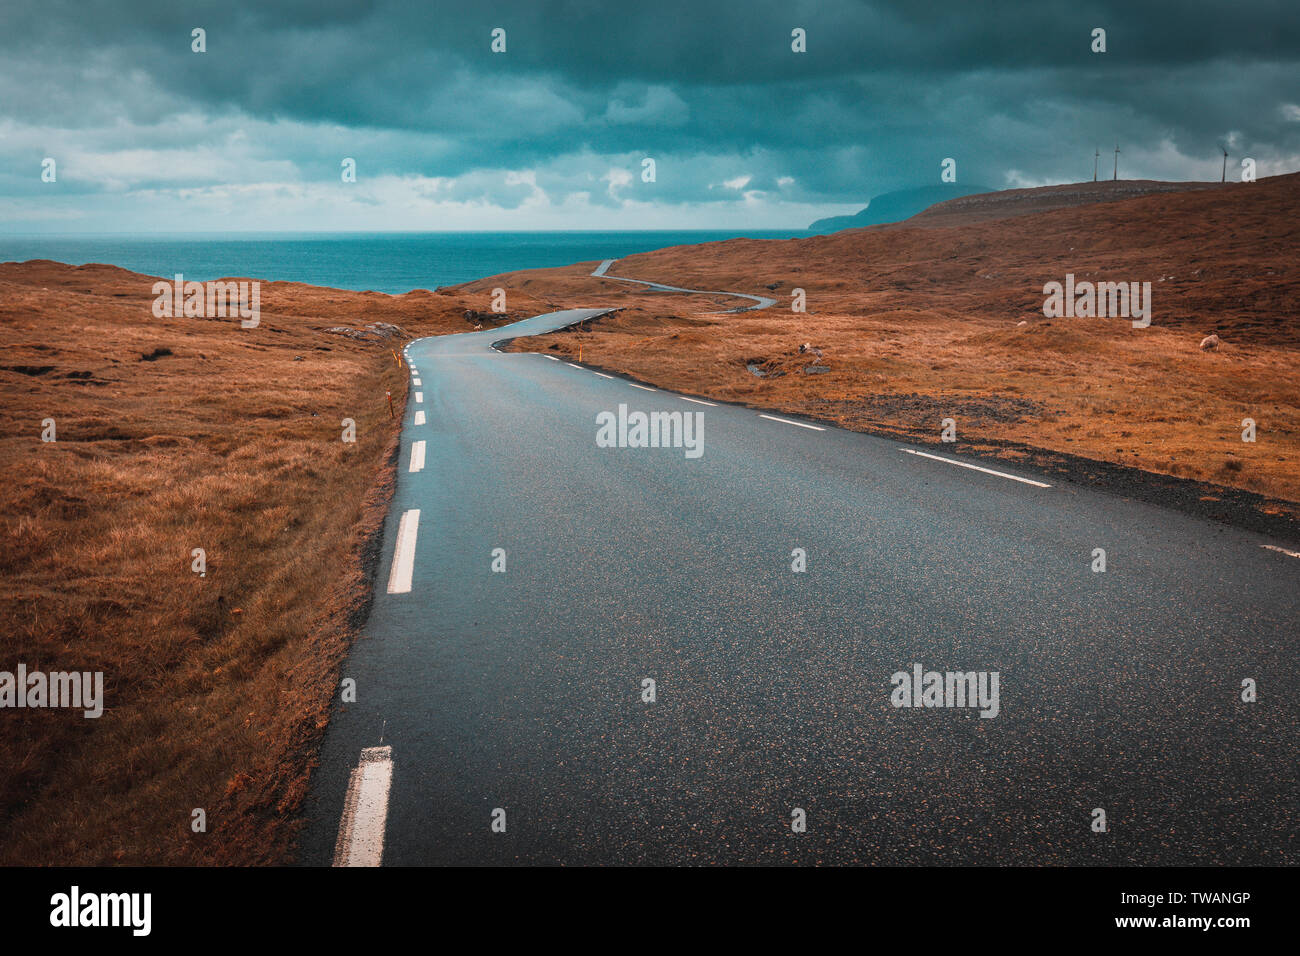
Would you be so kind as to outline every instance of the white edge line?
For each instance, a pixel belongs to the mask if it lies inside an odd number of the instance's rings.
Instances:
[[[574,368],[581,369],[584,367],[574,363],[564,363]]]
[[[543,355],[544,358],[554,361],[560,361],[557,357],[549,355]]]
[[[1260,546],[1263,548],[1281,553],[1294,558],[1300,558],[1300,552],[1292,551],[1278,546],[1265,544]]]
[[[610,375],[603,373],[593,371],[593,374],[603,378],[609,379],[613,379],[615,377]]]
[[[419,378],[413,378],[413,385],[418,387],[423,385]]]
[[[415,394],[415,399],[416,403],[423,403],[423,395],[422,391],[417,391]]]
[[[410,593],[420,512],[417,508],[403,513],[399,523],[393,561],[386,592],[392,594]]]
[[[903,448],[903,452],[959,466],[991,475],[1005,478],[1041,488],[1050,488],[1052,485],[1022,477],[957,460],[934,455],[919,451]]]
[[[389,793],[391,788],[392,767],[391,746],[382,746],[362,749],[359,761],[350,776],[333,859],[333,867],[378,867],[382,861]]]
[[[812,430],[825,431],[824,427],[809,424],[786,419],[762,413],[760,413],[759,417]]]
[[[628,383],[632,387],[644,390],[651,391],[656,391],[658,390],[647,386],[640,385],[635,383]]]
[[[425,465],[426,445],[425,440],[419,440],[412,443],[411,450],[411,459],[409,468],[409,472],[413,473],[421,471]]]
[[[712,407],[717,407],[717,404],[694,398],[679,395],[678,397],[685,401]]]
[[[426,421],[425,412],[422,410],[415,412],[414,425],[423,425]]]

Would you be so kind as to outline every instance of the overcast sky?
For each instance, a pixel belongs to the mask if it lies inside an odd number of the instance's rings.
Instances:
[[[998,188],[1090,180],[1097,147],[1107,174],[1118,141],[1121,178],[1218,179],[1226,140],[1237,177],[1242,155],[1255,158],[1260,176],[1300,170],[1300,4],[1296,0],[1156,3],[1038,0],[1021,4],[878,2],[862,0],[569,0],[384,2],[313,0],[96,2],[4,0],[0,12],[0,231],[13,232],[270,230],[800,228],[819,216],[855,211],[880,192],[938,182],[943,158],[956,158],[958,182]],[[1091,53],[1092,30],[1105,28],[1107,53]],[[357,182],[340,182],[343,158],[356,161]],[[206,29],[206,54],[190,51],[195,27]],[[506,53],[491,52],[492,30],[506,30]],[[794,28],[806,30],[806,54],[791,51]],[[41,181],[44,158],[56,160],[57,182]],[[655,182],[641,181],[645,157],[655,159]]]

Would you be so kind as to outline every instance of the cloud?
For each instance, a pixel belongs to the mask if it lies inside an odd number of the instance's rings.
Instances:
[[[644,87],[639,94],[639,104],[631,105],[624,99],[630,95],[625,91],[628,84],[622,84],[615,92],[604,114],[607,122],[615,124],[652,124],[663,127],[679,127],[688,121],[690,111],[689,107],[676,92],[666,86],[658,85]]]
[[[180,5],[162,0],[117,4],[7,0],[0,18],[0,201],[17,214],[0,228],[19,229],[76,215],[142,229],[171,202],[176,213],[257,198],[274,204],[284,228],[318,228],[322,219],[299,204],[326,195],[340,223],[362,221],[377,204],[396,220],[477,213],[484,222],[544,222],[552,228],[629,228],[650,222],[707,227],[727,215],[797,226],[894,189],[937,182],[943,158],[956,158],[960,182],[995,186],[1089,179],[1094,151],[1121,144],[1121,173],[1132,178],[1215,179],[1222,161],[1218,141],[1270,171],[1293,171],[1300,148],[1300,107],[1293,102],[1300,49],[1300,13],[1271,2],[1148,4],[1103,0],[1050,0],[1015,6],[838,0],[675,0],[643,5],[574,0],[498,0],[489,6],[390,0],[264,0],[253,6],[206,0]],[[354,157],[359,175],[348,199],[339,191],[339,162]],[[40,160],[58,159],[59,183],[40,182]],[[508,31],[507,53],[494,55],[488,45],[495,26]],[[1091,29],[1107,29],[1108,53],[1090,53]],[[791,52],[790,30],[807,30],[808,53]],[[206,29],[208,53],[191,52],[190,30]],[[641,159],[655,158],[656,182],[641,182]],[[413,201],[418,218],[398,208]]]
[[[709,188],[716,188],[720,187],[732,190],[741,190],[752,181],[752,176],[746,175],[742,175],[725,181],[721,183],[711,184]]]

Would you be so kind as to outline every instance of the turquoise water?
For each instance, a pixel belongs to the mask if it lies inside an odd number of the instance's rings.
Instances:
[[[0,261],[47,259],[74,264],[107,263],[138,272],[169,277],[179,272],[195,282],[230,277],[293,281],[350,289],[402,293],[416,288],[431,289],[519,269],[549,267],[624,256],[670,246],[741,237],[778,239],[808,234],[803,229],[784,232],[729,232],[671,231],[607,232],[292,234],[154,235],[0,236]]]

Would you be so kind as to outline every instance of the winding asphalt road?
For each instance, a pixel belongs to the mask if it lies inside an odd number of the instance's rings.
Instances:
[[[754,305],[730,310],[719,314],[725,314],[759,310],[768,308],[776,303],[776,299],[768,297],[735,292],[700,290],[688,289],[646,280],[609,275],[607,270],[616,260],[603,260],[591,274],[594,277],[600,277],[622,282],[643,285],[655,291],[727,296],[748,299],[754,302]]]
[[[418,340],[407,347],[414,383],[372,615],[343,672],[356,682],[356,702],[337,706],[314,779],[300,857],[307,864],[1073,863],[1298,863],[1300,560],[1268,539],[1003,465],[657,390],[538,354],[499,354],[492,343],[568,325],[600,309],[538,316],[504,329]],[[999,714],[985,719],[972,707],[893,707],[891,674],[923,669],[998,672]],[[703,414],[703,455],[690,459],[682,448],[597,447],[597,415],[637,410]],[[1244,679],[1256,682],[1258,701],[1241,701]],[[792,571],[794,549],[806,550],[807,571]],[[1106,571],[1093,571],[1095,548],[1106,549]],[[806,833],[791,829],[797,807],[806,814]],[[505,549],[506,571],[493,571],[496,548]],[[656,700],[644,702],[644,679],[654,679]]]

